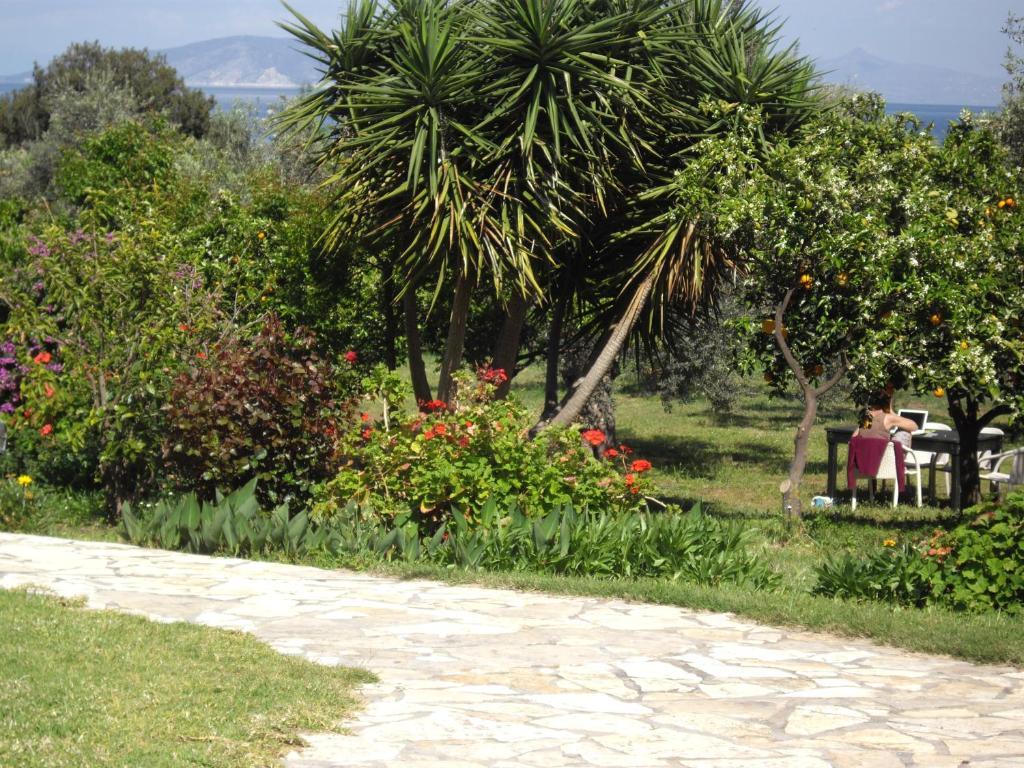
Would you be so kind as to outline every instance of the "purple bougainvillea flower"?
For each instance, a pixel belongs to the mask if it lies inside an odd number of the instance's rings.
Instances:
[[[30,239],[30,244],[28,251],[31,255],[39,257],[45,257],[50,255],[50,250],[44,241],[33,235]]]
[[[0,345],[0,353],[10,356],[15,354],[16,350],[15,344],[11,341],[7,341]]]
[[[62,373],[64,366],[60,363],[52,363],[45,366],[46,369],[52,372],[57,373]]]
[[[14,412],[15,408],[13,404],[9,402],[4,402],[0,407],[0,412],[4,413],[9,414]]]

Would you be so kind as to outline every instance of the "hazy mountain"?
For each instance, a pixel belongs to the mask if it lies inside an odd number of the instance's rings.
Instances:
[[[903,64],[883,59],[859,48],[837,58],[817,61],[819,70],[826,72],[824,78],[826,82],[845,85],[860,89],[880,92],[890,102],[898,103],[993,106],[1001,102],[1002,78],[975,74],[945,68],[916,64]]]
[[[27,84],[32,81],[32,72],[28,71],[11,75],[0,75],[0,84],[7,85],[18,85]]]
[[[236,36],[203,41],[161,51],[191,86],[293,88],[319,80],[314,61],[296,50],[299,43],[284,37]],[[903,64],[880,58],[860,48],[839,57],[817,61],[826,82],[881,92],[889,102],[901,103],[988,106],[997,105],[1001,99],[1002,78],[919,64]],[[27,82],[30,78],[30,72],[0,78],[0,85]]]
[[[319,78],[313,60],[295,50],[297,43],[288,38],[237,36],[203,41],[162,51],[168,61],[191,86],[238,87],[242,86],[288,88],[316,82]]]

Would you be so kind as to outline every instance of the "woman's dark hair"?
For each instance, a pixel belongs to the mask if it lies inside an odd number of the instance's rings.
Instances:
[[[868,399],[868,407],[874,409],[885,409],[890,407],[891,401],[890,395],[885,390],[879,390],[871,394]]]

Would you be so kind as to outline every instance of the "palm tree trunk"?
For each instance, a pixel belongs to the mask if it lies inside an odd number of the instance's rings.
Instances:
[[[448,402],[454,394],[452,374],[461,366],[464,347],[467,321],[469,312],[472,287],[469,277],[463,274],[459,276],[456,284],[448,335],[441,367],[438,389],[438,399]]]
[[[542,414],[542,420],[547,420],[554,414],[558,406],[558,370],[564,322],[571,295],[567,293],[557,298],[555,303],[549,332],[546,359],[545,394],[545,402]]]
[[[604,377],[610,371],[646,304],[655,283],[656,275],[652,273],[646,277],[638,284],[633,296],[620,319],[607,335],[606,340],[586,374],[568,392],[557,412],[546,421],[540,421],[533,429],[538,430],[550,424],[569,425],[578,417],[584,406]]]
[[[516,369],[522,333],[530,303],[525,297],[515,292],[509,302],[506,316],[495,347],[492,359],[492,368],[504,370],[508,378],[498,386],[496,393],[497,398],[504,398],[508,393],[512,379],[516,373]]]
[[[397,352],[398,322],[395,310],[395,294],[393,278],[393,268],[389,261],[382,272],[381,289],[381,309],[384,316],[384,349],[385,363],[390,371],[394,371],[397,367]]]
[[[404,318],[410,373],[414,393],[417,403],[424,403],[433,399],[427,378],[422,353],[421,341],[418,323],[418,310],[414,287],[410,286],[406,291],[403,297]]]

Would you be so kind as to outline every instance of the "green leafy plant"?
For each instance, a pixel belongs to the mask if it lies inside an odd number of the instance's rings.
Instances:
[[[614,578],[662,577],[707,585],[727,583],[744,584],[764,590],[777,587],[779,576],[748,551],[748,533],[737,525],[713,520],[696,507],[688,513],[579,513],[569,504],[552,509],[541,517],[525,515],[516,503],[504,508],[491,500],[474,517],[455,515],[439,525],[417,522],[409,512],[387,517],[350,502],[325,521],[309,519],[304,511],[290,518],[286,504],[267,514],[260,512],[254,480],[226,497],[218,494],[215,503],[202,503],[192,494],[134,509],[126,506],[121,534],[132,543],[206,553],[225,552],[237,555],[276,551],[291,556],[319,552],[364,559],[430,563],[454,568],[517,571]]]
[[[121,534],[132,543],[199,553],[227,552],[236,555],[258,553],[266,550],[277,551],[293,556],[322,545],[322,539],[311,532],[305,512],[291,518],[287,504],[279,506],[267,515],[260,511],[255,479],[225,497],[218,492],[213,503],[201,502],[191,493],[172,500],[163,500],[134,509],[129,504],[124,507]]]
[[[987,504],[972,510],[975,517],[947,534],[935,537],[924,555],[941,563],[933,579],[933,589],[937,600],[963,610],[995,610],[1019,614],[1024,604],[1024,493],[1010,496],[1004,504]]]
[[[826,561],[817,568],[817,581],[811,592],[816,594],[849,599],[883,600],[915,606],[943,605],[959,610],[974,612],[995,611],[1020,614],[1024,593],[1024,493],[1009,496],[1005,503],[983,505],[968,511],[970,519],[949,532],[937,528],[929,538],[915,544],[906,543],[897,548],[890,545],[865,557],[857,557],[848,553]]]

